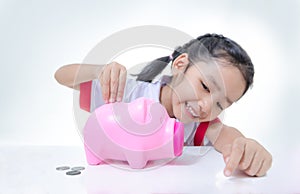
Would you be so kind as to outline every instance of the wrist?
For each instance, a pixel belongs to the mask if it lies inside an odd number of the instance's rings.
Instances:
[[[223,152],[225,146],[226,147],[228,145],[232,145],[234,141],[238,138],[244,138],[244,137],[240,131],[239,131],[235,128],[224,125],[222,125],[222,128],[214,144],[215,149],[219,151],[219,152]]]
[[[101,76],[105,67],[106,67],[106,65],[104,66],[98,65],[100,66],[95,66],[95,67],[92,72],[92,75],[93,79],[99,79]]]

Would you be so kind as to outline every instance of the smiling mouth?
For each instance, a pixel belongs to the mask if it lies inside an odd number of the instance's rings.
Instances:
[[[200,116],[201,115],[196,114],[193,108],[186,102],[185,103],[185,107],[186,109],[192,116],[196,118]]]

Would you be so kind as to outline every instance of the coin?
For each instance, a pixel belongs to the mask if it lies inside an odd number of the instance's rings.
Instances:
[[[66,171],[66,175],[77,175],[81,174],[81,172],[77,170],[72,170],[67,172]]]
[[[61,167],[57,167],[56,170],[61,171],[67,170],[71,168],[68,166],[59,166]]]
[[[71,170],[75,170],[80,171],[85,170],[85,167],[79,166],[75,166],[77,167],[72,167]]]

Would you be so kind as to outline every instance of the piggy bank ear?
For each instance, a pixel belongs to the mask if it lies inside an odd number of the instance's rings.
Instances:
[[[135,100],[130,103],[128,103],[128,110],[131,117],[135,122],[142,124],[144,124],[150,121],[151,117],[150,110],[150,108],[154,102],[153,100],[142,97]]]
[[[138,99],[130,103],[114,103],[112,107],[113,107],[113,115],[119,126],[126,131],[135,135],[149,135],[160,129],[165,123],[167,119],[167,113],[164,107],[159,103],[151,101],[147,101],[147,99],[143,98],[142,99]]]

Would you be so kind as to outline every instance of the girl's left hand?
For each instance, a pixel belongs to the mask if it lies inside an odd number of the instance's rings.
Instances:
[[[268,170],[271,166],[272,162],[272,157],[270,153],[261,145],[257,142],[255,140],[243,137],[237,137],[232,144],[228,144],[223,147],[222,152],[226,165],[224,172],[224,176],[231,176],[235,169],[239,169],[243,171],[248,175],[253,176],[261,176],[265,175]]]

